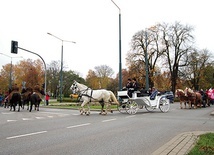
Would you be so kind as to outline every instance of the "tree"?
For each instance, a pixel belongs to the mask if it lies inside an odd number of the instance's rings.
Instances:
[[[159,40],[160,35],[159,28],[159,24],[156,25],[151,27],[145,30],[142,30],[133,35],[131,42],[131,49],[126,59],[129,66],[130,73],[131,72],[135,72],[135,75],[139,82],[140,81],[146,81],[141,79],[146,76],[145,69],[146,71],[146,53],[148,56],[148,61],[147,59],[148,64],[149,80],[150,84],[149,82],[150,87],[154,86],[153,76],[155,75],[156,69],[156,65],[158,60],[163,54],[163,50],[159,47],[160,45],[160,38]]]
[[[99,88],[107,88],[107,87],[109,83],[109,78],[112,77],[112,76],[114,73],[112,68],[106,65],[101,65],[99,66],[95,66],[95,73],[98,78],[99,82],[98,81],[99,85]]]
[[[204,82],[206,66],[209,64],[210,64],[211,53],[206,49],[201,50],[193,49],[195,50],[191,53],[190,53],[188,57],[189,57],[188,66],[184,67],[183,71],[182,71],[185,78],[186,79],[189,81],[189,86],[195,89],[195,90],[199,90],[199,89],[204,87],[205,83]],[[201,84],[202,83],[204,84]]]
[[[44,67],[42,61],[38,59],[33,61],[34,60],[28,59],[27,60],[23,60],[18,63],[18,64],[14,66],[15,74],[13,75],[15,83],[20,84],[21,86],[22,82],[26,82],[26,86],[28,87],[32,87],[32,88],[37,84],[39,84],[41,87],[44,82]]]
[[[10,79],[10,71],[13,71],[14,70],[11,70],[11,67],[13,68],[14,65],[10,66],[12,65],[11,64],[7,64],[3,66],[2,67],[0,77],[0,88],[3,89],[1,90],[5,92],[9,90],[9,86],[10,80],[9,82]],[[11,74],[12,76],[13,72]]]
[[[95,72],[96,71],[90,70],[89,69],[88,74],[86,78],[86,80],[88,87],[89,87],[93,89],[99,89],[100,88],[99,79]]]
[[[52,93],[55,99],[58,96],[59,92],[59,81],[60,81],[59,77],[60,73],[59,75],[60,71],[60,62],[58,61],[52,61],[51,63],[47,65],[47,91],[53,92]]]
[[[162,43],[164,48],[163,51],[165,55],[166,60],[165,67],[166,65],[169,69],[171,75],[171,79],[172,91],[175,92],[176,87],[177,83],[179,70],[181,67],[185,67],[188,63],[188,54],[193,50],[192,45],[194,37],[192,35],[193,28],[192,27],[187,25],[185,26],[179,23],[180,22],[175,22],[175,24],[171,25],[170,25],[164,23],[160,25],[160,30],[162,34]]]

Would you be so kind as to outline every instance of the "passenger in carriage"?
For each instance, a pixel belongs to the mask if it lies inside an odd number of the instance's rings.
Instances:
[[[150,93],[148,89],[147,91],[144,86],[143,86],[141,90],[139,91],[141,92],[139,96],[138,94],[138,97],[149,96]]]
[[[126,85],[128,97],[129,96],[131,99],[132,95],[132,94],[134,90],[132,82],[133,81],[129,78]]]
[[[132,81],[132,85],[134,89],[134,91],[138,91],[139,89],[139,84],[136,79],[137,78],[133,78]]]
[[[151,91],[150,100],[154,100],[158,93],[158,91],[154,86]]]

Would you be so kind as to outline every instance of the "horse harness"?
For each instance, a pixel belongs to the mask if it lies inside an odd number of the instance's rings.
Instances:
[[[91,101],[91,99],[97,100],[92,97],[93,91],[93,89],[87,88],[87,89],[80,91],[79,92],[79,96],[78,94],[79,98],[78,96],[78,101],[80,101],[83,95],[84,96],[91,98],[90,99],[90,103]],[[91,90],[91,92],[89,96],[87,93],[88,89],[89,90]]]
[[[93,93],[93,89],[92,89],[88,87],[87,88],[87,89],[80,91],[79,92],[78,97],[79,95],[78,100],[79,101],[80,101],[82,97],[83,96],[85,96],[91,99],[90,100],[89,102],[92,102],[92,99],[98,102],[100,102],[100,100],[98,100],[92,97]],[[89,94],[86,92],[89,90],[91,90],[91,93]],[[104,102],[104,101],[103,100],[103,102]]]

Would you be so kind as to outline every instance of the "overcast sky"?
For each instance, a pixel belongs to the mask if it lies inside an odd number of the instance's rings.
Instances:
[[[40,58],[37,56],[22,50],[18,50],[18,55],[10,54],[11,40],[18,41],[19,47],[35,52],[42,56],[47,65],[52,61],[61,61],[61,50],[62,42],[46,33],[50,33],[63,40],[75,41],[76,43],[63,42],[64,52],[63,61],[66,70],[78,71],[84,79],[90,69],[94,70],[94,66],[107,65],[113,69],[116,75],[119,70],[119,9],[113,4],[111,0],[0,0],[0,52],[9,56],[0,55],[0,70],[4,64],[10,63],[11,57],[21,56],[25,59],[30,58],[34,60]],[[126,63],[125,61],[126,55],[130,48],[130,41],[135,33],[156,24],[165,22],[171,24],[177,21],[184,25],[187,24],[194,27],[193,35],[195,35],[196,45],[199,49],[207,49],[214,52],[214,45],[213,41],[214,31],[214,24],[213,17],[214,13],[213,4],[213,0],[141,0],[113,0],[121,9],[121,22],[122,64],[122,68],[126,68]],[[14,64],[21,58],[12,58]]]

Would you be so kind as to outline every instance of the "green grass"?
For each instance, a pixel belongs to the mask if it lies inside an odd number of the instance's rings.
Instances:
[[[80,104],[72,103],[56,103],[58,102],[54,103],[53,102],[51,103],[47,106],[43,106],[45,107],[52,108],[69,109],[78,109],[80,108]],[[99,110],[101,109],[101,105],[99,104],[92,104],[91,106],[90,104],[90,109]],[[117,109],[117,105],[111,105],[111,108],[112,110]],[[85,108],[87,107],[86,105]]]
[[[214,133],[205,133],[207,134],[200,135],[198,142],[196,144],[188,154],[189,155],[214,155]]]

